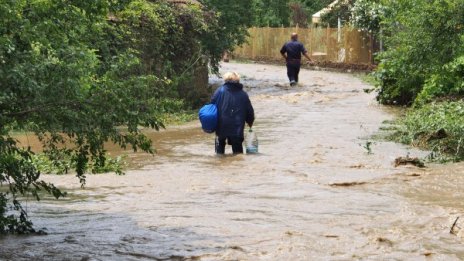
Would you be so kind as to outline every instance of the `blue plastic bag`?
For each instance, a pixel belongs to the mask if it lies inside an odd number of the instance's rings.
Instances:
[[[224,91],[224,86],[222,86],[219,90],[219,94],[220,94],[216,103],[207,104],[200,108],[199,113],[199,119],[201,123],[203,131],[207,133],[212,133],[216,131],[218,123],[218,109],[216,104],[220,104],[221,102]]]
[[[218,112],[216,104],[207,104],[202,107],[199,111],[199,119],[201,123],[202,127],[203,130],[207,133],[212,133],[216,131],[218,120]]]

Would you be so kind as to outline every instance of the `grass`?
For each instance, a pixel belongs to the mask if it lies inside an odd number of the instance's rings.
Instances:
[[[375,90],[375,86],[378,86],[379,82],[378,81],[373,75],[372,73],[356,73],[355,76],[365,83],[372,86],[372,88],[365,89],[363,90],[367,93],[369,93]]]
[[[431,151],[429,160],[441,162],[456,161],[460,161],[464,160],[464,101],[457,101],[455,102],[435,102],[424,106],[420,108],[412,109],[406,114],[404,118],[398,120],[396,130],[390,136],[392,140],[400,142]]]
[[[173,113],[165,113],[163,114],[158,117],[161,122],[166,126],[171,125],[179,125],[190,122],[194,120],[198,119],[198,111],[196,110],[186,110],[182,111]]]

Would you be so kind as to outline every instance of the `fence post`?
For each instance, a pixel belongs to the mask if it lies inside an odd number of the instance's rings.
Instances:
[[[330,34],[329,29],[330,31],[330,27],[331,26],[327,25],[326,30],[326,38],[325,43],[326,41],[325,48],[325,55],[326,55],[325,57],[327,58],[329,51],[329,40],[330,42],[329,38]]]
[[[313,43],[314,33],[312,32],[314,32],[313,28],[314,30],[314,26],[313,24],[310,28],[309,34],[308,38],[309,36],[309,55],[312,59],[313,47]]]
[[[344,45],[345,55],[343,61],[345,63],[347,63],[349,60],[350,50],[348,48],[348,41],[349,37],[348,33],[348,29],[346,26],[344,29],[344,40],[343,47]]]
[[[266,58],[268,57],[269,41],[269,31],[267,27],[265,29],[264,27],[263,44],[263,49],[264,49],[262,53],[262,55],[266,57]]]
[[[256,52],[255,48],[256,44],[256,29],[258,28],[254,27],[253,26],[252,35],[253,39],[252,48],[252,59],[255,59]]]
[[[280,31],[279,40],[280,41],[282,41],[282,39],[285,39],[284,27],[283,24]]]

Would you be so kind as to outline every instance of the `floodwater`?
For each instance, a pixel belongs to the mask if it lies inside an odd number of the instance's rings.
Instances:
[[[201,131],[197,122],[149,134],[155,141],[158,153],[154,156],[139,153],[129,155],[137,168],[121,176],[110,174],[88,176],[86,189],[79,189],[78,180],[72,175],[59,176],[47,175],[46,179],[69,191],[69,197],[58,201],[44,200],[39,203],[29,201],[27,206],[36,227],[47,227],[48,236],[9,236],[0,239],[0,260],[360,260],[459,260],[464,258],[463,236],[460,230],[464,223],[459,219],[450,234],[453,223],[464,212],[464,164],[431,165],[423,170],[412,166],[393,167],[395,157],[408,155],[422,157],[428,154],[398,144],[373,140],[384,120],[392,120],[396,111],[377,105],[373,94],[365,94],[362,89],[370,87],[351,75],[338,73],[302,70],[300,87],[287,88],[285,67],[266,65],[229,63],[223,65],[222,71],[235,70],[242,75],[256,112],[255,130],[260,140],[260,154],[218,157],[214,155],[214,137]]]

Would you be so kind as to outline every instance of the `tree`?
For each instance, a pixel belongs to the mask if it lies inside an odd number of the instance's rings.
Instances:
[[[304,28],[308,26],[308,16],[303,7],[301,3],[293,2],[289,4],[289,6],[292,12],[291,18],[292,22],[293,25],[297,25],[300,27],[304,27]]]
[[[37,1],[23,0],[8,0],[0,2],[0,87],[0,185],[7,186],[7,190],[0,193],[0,233],[26,233],[35,231],[20,203],[20,196],[33,195],[37,200],[42,192],[47,192],[58,198],[65,195],[53,185],[40,180],[41,173],[33,163],[31,149],[22,147],[9,133],[13,130],[26,130],[34,132],[42,142],[45,154],[56,164],[66,158],[72,162],[79,180],[84,186],[86,173],[105,164],[106,158],[104,143],[110,142],[137,150],[152,152],[152,142],[141,132],[141,128],[148,127],[158,129],[164,125],[157,118],[174,100],[179,100],[181,90],[177,88],[180,82],[189,80],[197,61],[209,59],[216,68],[223,51],[244,40],[245,25],[234,20],[238,15],[226,12],[222,16],[223,20],[219,22],[215,13],[207,12],[197,5],[177,7],[164,1],[128,0],[92,0],[72,1],[50,0]]]
[[[385,1],[384,5],[389,9],[389,15],[385,17],[382,23],[385,40],[388,50],[380,55],[380,64],[376,74],[380,82],[378,100],[383,103],[391,104],[411,105],[422,90],[426,82],[430,84],[427,93],[445,94],[450,90],[458,86],[462,76],[459,68],[462,61],[459,57],[463,55],[464,17],[464,2],[456,0],[420,0],[416,1],[399,0],[395,1]]]
[[[253,23],[254,26],[263,27],[267,26],[274,27],[289,26],[290,16],[290,10],[288,0],[253,0],[253,14],[254,18]]]
[[[387,9],[380,1],[358,0],[352,5],[351,11],[351,18],[350,20],[353,26],[367,32],[371,33],[375,35],[379,33],[382,19],[387,16]]]
[[[207,49],[211,59],[213,71],[218,72],[218,64],[222,56],[225,51],[232,51],[237,46],[245,42],[248,34],[247,30],[252,25],[253,19],[252,1],[246,0],[238,0],[234,1],[222,0],[202,0],[200,1],[208,11],[214,11],[211,15],[216,16],[217,22],[210,23],[209,25],[211,29],[202,39],[202,43],[205,49]]]
[[[352,13],[353,4],[357,2],[358,1],[352,0],[341,0],[343,1],[339,1],[334,5],[333,5],[329,11],[325,13],[320,17],[323,22],[331,27],[337,27],[339,19],[341,23],[346,24],[350,23],[351,11]]]
[[[312,15],[326,7],[334,1],[332,0],[299,0],[298,2],[302,3],[305,7],[308,15],[310,19],[312,17]]]
[[[27,129],[33,131],[43,143],[45,153],[55,160],[57,155],[64,154],[69,155],[76,167],[77,176],[84,185],[85,175],[90,160],[100,167],[105,161],[105,152],[103,144],[107,141],[151,152],[151,141],[140,132],[139,126],[148,126],[157,128],[161,126],[154,116],[155,109],[161,94],[169,82],[155,76],[139,73],[143,66],[136,50],[128,48],[124,50],[112,48],[112,56],[101,58],[105,43],[104,36],[108,25],[106,21],[110,6],[107,1],[80,1],[73,4],[61,1],[8,1],[0,3],[0,15],[5,23],[0,30],[0,55],[1,59],[0,76],[1,91],[0,98],[0,183],[8,186],[9,191],[0,194],[0,232],[27,232],[33,230],[24,210],[19,203],[18,196],[31,194],[38,199],[40,191],[46,191],[58,198],[65,195],[53,186],[40,180],[40,173],[31,162],[33,152],[28,148],[23,148],[8,134],[11,129]],[[124,131],[118,126],[127,126]]]

